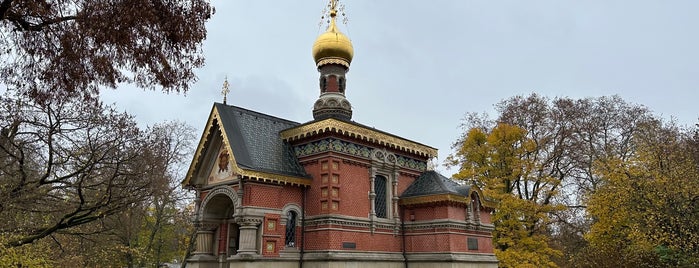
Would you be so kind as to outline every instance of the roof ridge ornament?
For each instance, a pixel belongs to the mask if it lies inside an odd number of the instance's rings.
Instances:
[[[435,162],[436,156],[428,159],[426,165],[426,171],[436,171],[437,164]]]
[[[227,104],[227,96],[229,92],[230,94],[229,83],[227,78],[227,74],[224,80],[221,93],[223,96],[223,104]]]

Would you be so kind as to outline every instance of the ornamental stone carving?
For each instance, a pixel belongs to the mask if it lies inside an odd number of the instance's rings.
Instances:
[[[245,226],[256,226],[261,224],[263,220],[263,218],[259,217],[254,217],[245,216],[241,217],[237,217],[236,216],[235,221],[238,225]]]
[[[395,154],[387,152],[385,149],[381,150],[382,149],[375,149],[373,152],[372,156],[372,160],[377,162],[380,163],[390,164],[392,165],[396,164],[397,160],[397,158]]]
[[[222,194],[226,196],[231,200],[233,205],[236,207],[240,207],[238,196],[235,190],[229,186],[220,186],[213,189],[209,192],[201,203],[201,205],[197,217],[198,220],[201,221],[205,220],[204,217],[204,213],[207,206],[211,199],[218,195]]]
[[[197,231],[196,234],[196,240],[195,249],[193,254],[198,255],[213,255],[212,247],[213,243],[213,239],[215,231],[218,226],[218,224],[207,222],[195,222],[194,225]]]
[[[386,157],[387,162],[392,163],[392,164],[396,162],[396,156],[393,154],[388,154]]]
[[[194,226],[197,230],[204,231],[214,231],[219,225],[218,223],[206,222],[196,222],[195,221]]]
[[[336,118],[344,120],[350,120],[352,114],[351,105],[349,101],[340,93],[331,92],[333,93],[326,93],[322,94],[318,100],[314,103],[314,107],[313,111],[314,119],[318,120],[328,118]]]
[[[258,235],[258,227],[263,221],[263,217],[243,216],[240,217],[236,217],[235,222],[239,225],[240,239],[240,247],[237,252],[241,257],[242,255],[253,256],[258,255],[258,246],[256,242]]]

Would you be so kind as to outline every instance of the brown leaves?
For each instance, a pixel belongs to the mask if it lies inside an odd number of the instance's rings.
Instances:
[[[0,3],[0,12],[7,7],[0,17],[0,32],[9,37],[5,42],[12,49],[0,50],[0,75],[0,81],[6,84],[10,90],[16,90],[41,102],[59,98],[95,99],[101,87],[115,87],[120,83],[134,83],[141,87],[151,89],[161,88],[165,92],[187,92],[190,84],[196,80],[193,69],[202,66],[201,44],[206,36],[205,23],[213,12],[210,4],[203,0],[188,1],[152,0],[87,0],[67,2],[52,0],[5,0]]]

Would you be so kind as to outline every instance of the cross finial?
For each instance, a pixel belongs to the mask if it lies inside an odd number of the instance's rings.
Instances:
[[[436,167],[435,159],[434,158],[430,158],[427,162],[426,169],[428,171],[435,171]]]
[[[229,83],[226,76],[224,81],[221,93],[223,96],[223,104],[226,104],[227,100],[227,94],[230,92],[229,87]]]
[[[330,0],[330,7],[331,15],[333,11],[337,12],[337,8],[338,0]]]
[[[320,27],[324,22],[328,23],[328,29],[330,30],[335,28],[337,17],[339,13],[343,18],[342,23],[346,24],[348,19],[344,11],[344,4],[341,4],[339,0],[329,0],[329,2],[322,12],[321,21],[319,25]]]

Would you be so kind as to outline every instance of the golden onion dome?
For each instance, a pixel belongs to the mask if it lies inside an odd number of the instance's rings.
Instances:
[[[314,43],[312,50],[313,57],[317,66],[320,66],[329,63],[336,63],[344,65],[348,67],[352,60],[353,56],[353,47],[349,38],[338,30],[336,26],[335,19],[336,14],[335,10],[331,10],[331,21],[327,31],[319,36]]]

